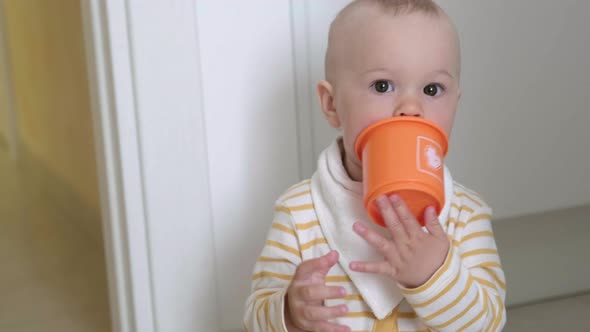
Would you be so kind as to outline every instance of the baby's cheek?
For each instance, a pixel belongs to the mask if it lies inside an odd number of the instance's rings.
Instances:
[[[386,113],[376,111],[366,110],[362,112],[358,112],[350,119],[352,126],[358,134],[367,127],[377,122],[390,117],[390,115]]]
[[[435,123],[444,130],[447,135],[451,135],[450,134],[452,130],[455,113],[454,111],[445,110],[445,111],[432,112],[435,113],[429,116],[431,117],[426,119],[429,120]]]
[[[357,140],[365,128],[369,127],[374,122],[370,121],[360,121],[355,125],[350,127],[343,133],[344,139],[344,143],[348,152],[355,153],[355,145]]]

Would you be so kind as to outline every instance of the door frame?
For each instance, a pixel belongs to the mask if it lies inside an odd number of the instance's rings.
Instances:
[[[133,109],[133,90],[130,71],[129,48],[120,48],[117,58],[111,54],[109,44],[119,41],[128,44],[125,40],[127,23],[123,15],[118,21],[112,14],[109,21],[106,3],[98,1],[82,1],[82,18],[86,43],[89,85],[92,108],[98,174],[101,196],[102,229],[107,263],[111,318],[114,331],[154,331],[154,324],[152,308],[153,297],[149,269],[148,245],[145,238],[145,220],[142,182],[138,175],[141,174],[141,162],[138,149],[138,130]],[[115,28],[123,32],[117,41],[117,35],[109,34],[109,28]],[[125,14],[125,8],[115,7],[121,14]],[[130,229],[140,230],[139,235]],[[115,10],[111,3],[111,11]]]
[[[201,87],[196,6],[194,0],[176,0],[172,2],[125,0],[83,0],[81,9],[85,33],[103,220],[103,234],[106,252],[113,331],[217,331],[220,318],[218,312],[213,228],[208,177],[207,149]]]

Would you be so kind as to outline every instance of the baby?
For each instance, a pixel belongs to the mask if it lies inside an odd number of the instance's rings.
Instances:
[[[460,98],[460,55],[458,35],[448,16],[432,0],[357,0],[345,7],[334,20],[330,28],[325,67],[326,80],[319,82],[317,89],[322,111],[331,127],[340,129],[342,135],[320,155],[317,169],[311,179],[292,186],[276,201],[275,214],[265,245],[254,269],[251,294],[247,300],[244,321],[244,331],[323,331],[501,331],[506,320],[504,303],[506,286],[491,226],[491,210],[476,193],[453,181],[447,168],[444,174],[445,204],[438,217],[434,207],[427,208],[424,215],[425,227],[421,227],[402,199],[396,195],[379,197],[377,204],[387,227],[380,227],[370,221],[362,201],[362,165],[354,152],[355,141],[363,129],[378,121],[395,116],[420,117],[435,123],[450,136],[457,105]]]

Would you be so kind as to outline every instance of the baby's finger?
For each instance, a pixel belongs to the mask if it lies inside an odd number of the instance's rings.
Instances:
[[[302,316],[305,320],[310,321],[320,321],[333,319],[341,317],[346,315],[348,311],[348,306],[344,304],[341,305],[328,307],[324,306],[307,306],[303,308]]]
[[[350,263],[350,267],[353,271],[369,273],[381,274],[389,276],[394,277],[396,270],[394,266],[387,261],[375,262],[362,262],[356,261]]]
[[[394,241],[401,243],[407,243],[408,236],[404,224],[400,221],[398,216],[390,199],[385,196],[379,196],[376,200],[378,206],[388,230],[391,234]]]
[[[307,279],[311,277],[314,272],[319,272],[325,275],[327,274],[331,267],[335,265],[338,260],[339,256],[337,252],[333,250],[327,254],[318,258],[307,260],[301,263],[298,267],[294,276],[294,280],[302,280]]]
[[[347,326],[334,323],[326,321],[322,321],[317,323],[316,324],[316,330],[319,332],[351,332],[351,329]]]
[[[392,195],[390,198],[391,203],[399,218],[400,222],[404,225],[406,230],[408,234],[413,234],[417,232],[423,232],[418,222],[407,205],[399,195]]]
[[[308,285],[310,286],[299,287],[298,294],[301,299],[308,302],[314,301],[318,301],[328,299],[332,299],[341,298],[346,296],[346,290],[342,287],[336,286],[314,285]]]
[[[392,262],[399,262],[399,254],[396,247],[394,243],[366,226],[361,222],[354,222],[353,228],[357,234],[358,234],[381,253],[385,257]]]
[[[446,235],[440,223],[434,207],[430,206],[426,210],[424,214],[425,225],[429,233],[439,238],[446,238]]]

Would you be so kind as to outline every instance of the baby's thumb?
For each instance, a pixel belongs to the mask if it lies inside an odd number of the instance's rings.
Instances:
[[[339,255],[337,251],[333,250],[327,254],[321,257],[320,256],[321,263],[317,272],[318,272],[323,276],[325,277],[328,273],[331,268],[338,262]]]
[[[299,265],[295,275],[294,279],[298,280],[307,279],[312,278],[310,277],[321,275],[322,277],[326,276],[331,268],[337,263],[339,255],[337,251],[332,250],[327,254],[318,258],[313,259],[305,261]]]
[[[435,208],[429,206],[424,213],[425,225],[429,233],[439,238],[446,238],[446,235],[440,224]]]

